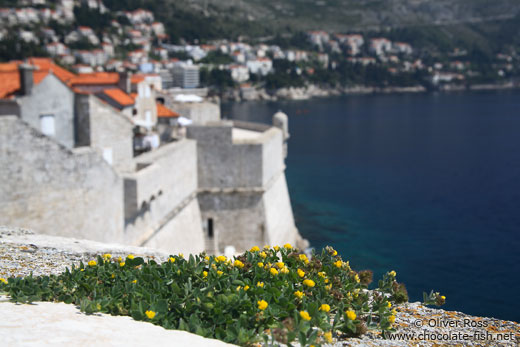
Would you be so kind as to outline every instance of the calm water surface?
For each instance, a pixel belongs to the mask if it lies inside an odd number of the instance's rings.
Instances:
[[[421,300],[423,291],[434,289],[447,296],[446,309],[463,311],[472,314],[520,321],[520,92],[357,96],[330,99],[272,103],[254,102],[223,104],[223,117],[270,123],[272,113],[280,109],[289,115],[291,135],[286,173],[297,225],[301,233],[318,249],[331,244],[358,270],[373,269],[376,279],[388,270],[396,270],[399,280],[406,284],[412,301]]]

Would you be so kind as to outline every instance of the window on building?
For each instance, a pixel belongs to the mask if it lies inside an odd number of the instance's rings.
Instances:
[[[49,136],[54,136],[55,134],[55,118],[53,114],[43,114],[45,115],[40,115],[40,120],[41,132],[46,135]]]
[[[212,218],[209,218],[207,222],[208,237],[210,238],[210,239],[214,237],[213,220]]]

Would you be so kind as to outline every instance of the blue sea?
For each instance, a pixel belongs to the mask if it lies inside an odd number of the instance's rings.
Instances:
[[[520,91],[506,92],[456,93],[351,96],[300,101],[227,103],[222,106],[222,117],[270,123],[272,114],[279,110],[288,114],[290,125],[289,153],[286,173],[297,226],[302,234],[318,250],[331,244],[355,270],[373,269],[376,281],[385,271],[396,270],[399,281],[406,284],[412,302],[421,300],[423,291],[434,289],[447,297],[445,309],[520,322]]]

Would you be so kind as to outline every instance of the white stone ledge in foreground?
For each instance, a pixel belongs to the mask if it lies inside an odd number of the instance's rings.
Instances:
[[[6,297],[0,297],[0,312],[2,316],[0,320],[1,346],[83,346],[87,347],[96,346],[164,346],[215,347],[234,346],[217,340],[204,338],[184,331],[170,330],[145,322],[138,322],[127,316],[112,316],[104,314],[87,315],[80,312],[76,306],[62,303],[39,302],[31,304],[16,304],[8,302]]]

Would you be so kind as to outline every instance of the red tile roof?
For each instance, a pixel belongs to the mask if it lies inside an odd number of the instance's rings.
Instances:
[[[119,81],[119,73],[101,72],[91,73],[79,74],[70,80],[71,85],[116,85]]]
[[[46,58],[27,58],[27,63],[36,67],[36,68],[33,72],[33,80],[35,85],[39,84],[47,75],[51,72],[64,83],[68,84],[69,80],[75,76],[74,74],[53,63],[52,59]],[[23,61],[12,61],[8,63],[0,64],[0,98],[6,98],[20,89],[20,80],[18,67]]]
[[[160,103],[156,103],[157,107],[157,116],[160,118],[165,118],[178,117],[181,116],[177,113],[171,110],[162,104]]]
[[[134,105],[134,99],[129,95],[120,89],[106,89],[102,92],[110,98],[115,101],[119,104],[124,107]]]

